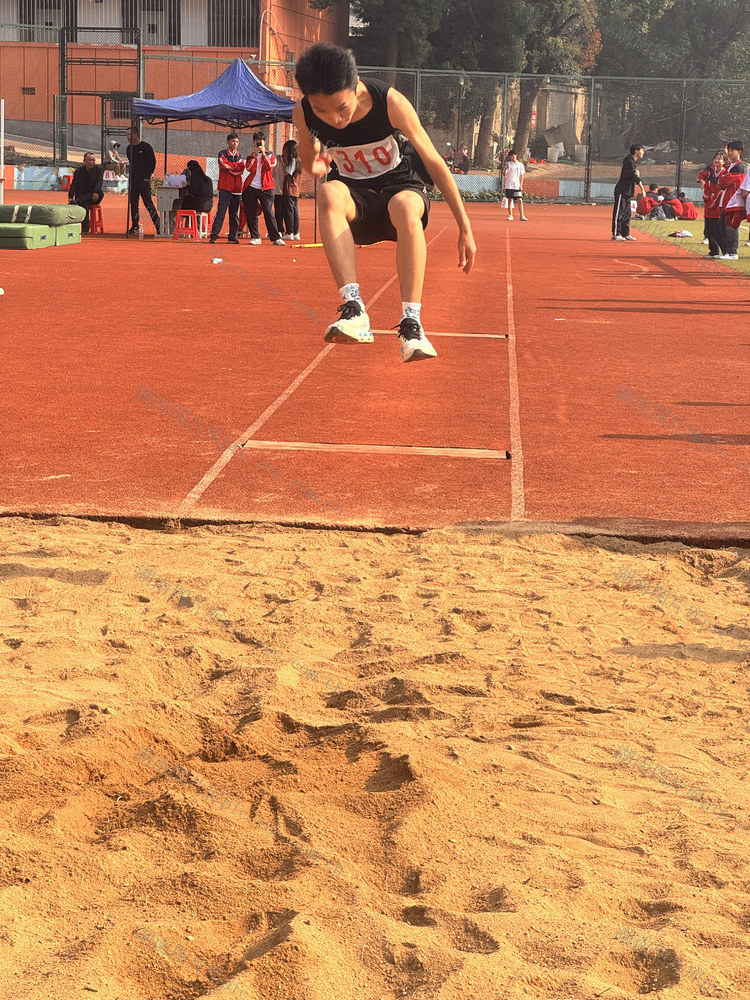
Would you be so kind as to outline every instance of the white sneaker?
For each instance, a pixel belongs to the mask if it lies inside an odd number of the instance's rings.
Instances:
[[[405,318],[400,321],[398,338],[401,342],[401,354],[404,362],[421,360],[436,357],[437,352],[426,337],[420,323],[410,318]]]
[[[514,216],[510,215],[507,217],[507,221],[513,221],[513,217]]]
[[[523,215],[520,216],[520,221],[529,221],[527,217]]]
[[[746,247],[750,247],[750,240],[749,240],[745,242],[744,246]]]
[[[611,239],[613,241],[625,241],[625,237],[621,236],[622,235],[612,236]]]
[[[285,247],[287,245],[283,238],[280,238],[272,242],[272,245],[279,246],[283,246]]]
[[[252,245],[261,245],[263,241],[259,238],[251,238],[248,242]]]
[[[293,239],[296,241],[300,241],[300,235],[301,234],[297,233],[295,235],[294,233]]]
[[[636,239],[634,236],[630,235],[626,237],[623,238],[627,241],[636,241]]]
[[[730,260],[738,260],[738,254],[725,254],[719,259]]]
[[[371,343],[375,340],[370,329],[370,322],[369,317],[360,303],[353,300],[348,300],[338,307],[341,317],[327,328],[324,338],[326,342],[344,344]]]
[[[702,242],[702,245],[709,245],[709,241],[706,237]]]
[[[296,236],[293,234],[287,234],[281,238],[285,241],[291,241],[296,239]]]

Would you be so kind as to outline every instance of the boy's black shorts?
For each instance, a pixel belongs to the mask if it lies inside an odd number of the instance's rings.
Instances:
[[[511,189],[505,188],[505,194],[506,198],[510,200],[521,200],[523,193],[520,189]]]
[[[390,199],[400,191],[413,190],[422,197],[425,206],[422,218],[423,229],[427,228],[430,206],[430,201],[425,186],[415,181],[384,187],[378,190],[361,187],[347,186],[358,212],[350,225],[355,244],[368,245],[383,241],[397,241],[397,232],[390,219],[387,206]]]

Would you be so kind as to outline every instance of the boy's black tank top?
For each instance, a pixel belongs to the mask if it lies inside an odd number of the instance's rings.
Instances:
[[[307,128],[315,135],[334,161],[327,178],[339,180],[351,186],[377,189],[397,185],[425,187],[429,179],[419,175],[418,170],[422,164],[412,146],[391,122],[388,115],[387,96],[390,87],[382,81],[364,82],[372,100],[372,108],[365,117],[339,130],[327,124],[314,114],[306,96],[301,102]]]

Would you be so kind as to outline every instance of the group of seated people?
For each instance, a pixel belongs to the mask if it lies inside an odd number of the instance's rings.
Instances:
[[[698,218],[697,210],[693,202],[688,199],[684,191],[678,190],[675,194],[669,186],[659,187],[655,184],[650,184],[648,192],[639,199],[636,206],[636,219],[675,219],[694,220]]]

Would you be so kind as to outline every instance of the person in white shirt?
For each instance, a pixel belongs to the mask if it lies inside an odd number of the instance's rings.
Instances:
[[[525,168],[522,162],[518,161],[515,150],[511,148],[507,155],[507,161],[503,175],[504,179],[505,194],[508,204],[508,221],[513,221],[513,205],[517,202],[520,209],[520,221],[528,221],[524,213],[523,200],[523,181],[525,173]]]

